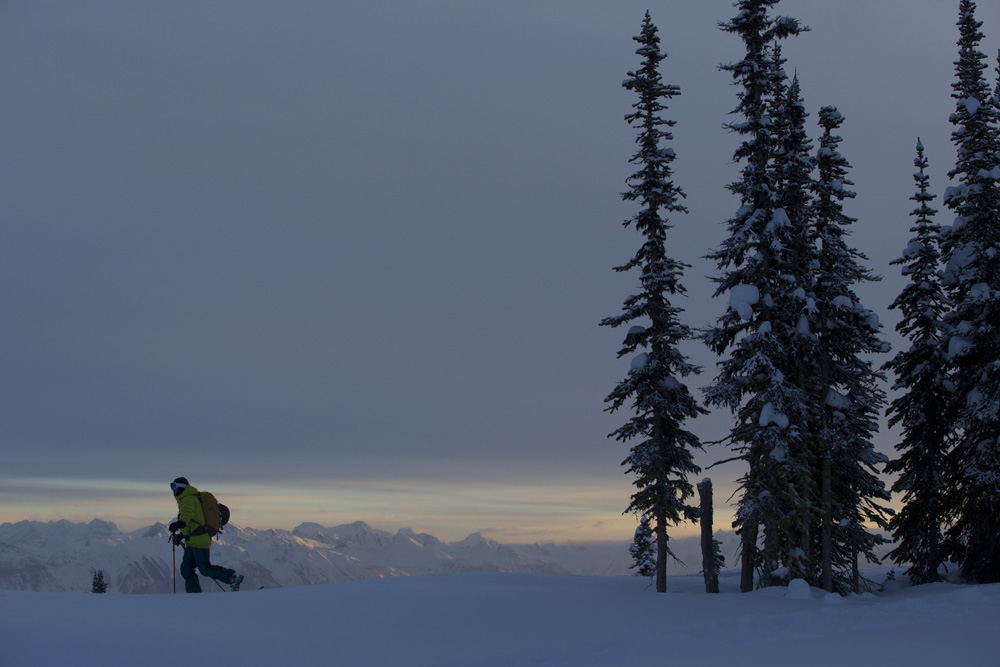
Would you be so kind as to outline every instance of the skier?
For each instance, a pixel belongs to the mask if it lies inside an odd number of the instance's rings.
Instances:
[[[178,477],[170,485],[178,506],[178,518],[167,526],[174,545],[183,546],[183,555],[180,572],[185,582],[185,592],[190,593],[198,593],[202,591],[196,569],[203,575],[230,585],[231,591],[238,591],[244,576],[231,569],[211,564],[210,559],[211,536],[208,532],[204,513],[198,494],[198,490],[190,484],[186,478]]]

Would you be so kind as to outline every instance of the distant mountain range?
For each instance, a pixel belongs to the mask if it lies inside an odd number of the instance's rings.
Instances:
[[[394,534],[357,522],[333,527],[305,522],[291,531],[245,529],[230,523],[212,546],[212,562],[238,570],[246,576],[244,588],[268,588],[318,584],[384,577],[439,573],[485,571],[612,576],[631,574],[627,542],[540,544],[501,544],[475,533],[458,542],[446,543],[433,536],[404,529]],[[89,523],[23,521],[0,524],[0,589],[48,592],[90,592],[94,573],[101,569],[112,593],[170,593],[173,589],[173,575],[182,555],[179,548],[174,555],[165,525],[159,523],[131,532],[122,532],[112,523],[96,519]],[[687,565],[669,564],[672,575],[700,571],[698,539],[671,540],[671,548]],[[202,580],[203,591],[221,590],[211,582]],[[177,574],[177,591],[183,591],[183,582]]]

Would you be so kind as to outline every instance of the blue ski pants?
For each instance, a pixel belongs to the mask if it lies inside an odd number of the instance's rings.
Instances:
[[[234,570],[211,564],[210,559],[210,549],[202,549],[185,546],[180,567],[180,571],[185,583],[185,592],[190,593],[202,593],[200,582],[195,570],[197,569],[202,575],[219,581],[224,584],[229,584],[232,580],[235,573]]]

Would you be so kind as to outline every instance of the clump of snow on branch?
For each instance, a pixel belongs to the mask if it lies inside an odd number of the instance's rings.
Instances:
[[[753,306],[759,302],[760,298],[759,289],[753,285],[740,284],[733,287],[730,296],[730,308],[736,312],[742,319],[747,321],[751,319],[753,312]]]

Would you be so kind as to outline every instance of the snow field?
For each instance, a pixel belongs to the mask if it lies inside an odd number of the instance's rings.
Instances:
[[[722,579],[723,594],[706,595],[700,575],[670,577],[668,595],[654,594],[647,580],[634,577],[586,577],[518,574],[474,573],[376,579],[318,586],[248,591],[223,595],[105,595],[0,591],[0,663],[19,667],[92,664],[175,665],[195,651],[216,665],[465,666],[534,665],[601,666],[644,664],[767,665],[930,665],[997,666],[1000,653],[1000,584],[975,587],[939,584],[844,598],[806,587],[774,588],[747,594],[734,593],[738,580],[731,572]]]

